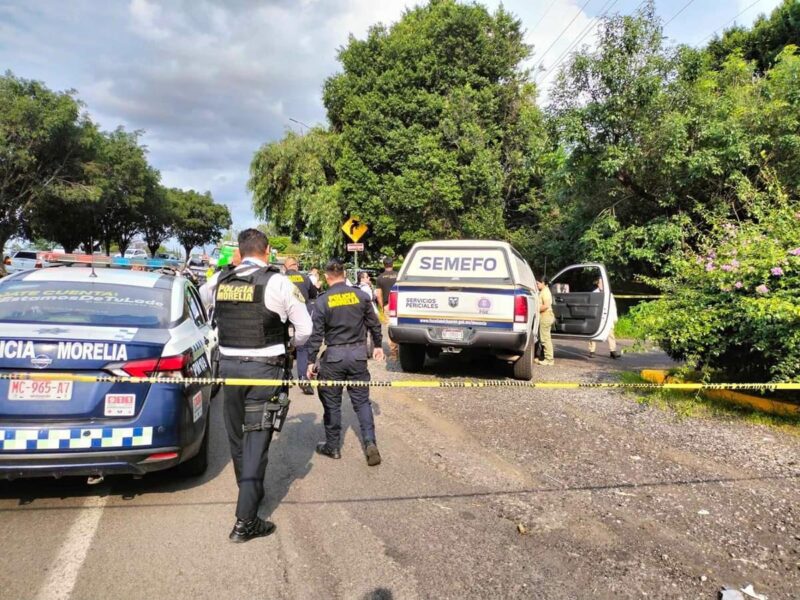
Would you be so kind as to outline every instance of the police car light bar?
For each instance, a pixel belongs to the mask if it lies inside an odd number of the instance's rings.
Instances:
[[[100,267],[139,269],[143,269],[147,270],[168,268],[173,269],[180,269],[182,263],[178,260],[164,259],[135,259],[120,257],[112,257],[104,255],[74,254],[48,253],[43,255],[42,259],[52,264],[73,265],[80,265]]]

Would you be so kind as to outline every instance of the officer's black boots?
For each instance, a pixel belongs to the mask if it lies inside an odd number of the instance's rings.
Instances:
[[[617,351],[612,351],[614,352],[610,352],[610,357],[614,359],[618,359],[622,356],[621,352]]]
[[[366,459],[368,466],[378,466],[381,462],[381,456],[378,449],[376,444],[373,442],[366,442],[365,449]]]
[[[308,395],[313,395],[314,393],[312,386],[309,384],[300,384],[300,388],[303,394]]]
[[[334,459],[341,459],[341,454],[339,450],[330,447],[324,442],[317,444],[316,449],[317,453],[328,457]]]
[[[238,518],[229,536],[230,540],[237,543],[246,542],[255,538],[268,536],[274,532],[277,527],[271,522],[257,517],[249,522]]]

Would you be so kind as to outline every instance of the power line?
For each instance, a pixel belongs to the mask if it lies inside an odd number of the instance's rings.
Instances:
[[[534,68],[534,74],[541,65],[545,56],[553,47],[563,36],[582,12],[591,0],[586,0],[582,6],[579,9],[575,15],[557,37],[544,52],[541,56],[538,63]]]
[[[551,72],[558,68],[564,62],[575,47],[581,43],[602,20],[619,0],[608,0],[601,10],[601,14],[597,17],[592,19],[573,42],[560,54],[551,67],[547,69],[542,73],[543,79]]]
[[[672,22],[690,6],[696,0],[689,0],[684,6],[667,21],[665,22],[663,26],[664,28]]]
[[[544,12],[531,31],[532,35],[537,29],[554,5],[558,0],[552,0],[552,1]]]
[[[718,32],[723,29],[724,29],[734,22],[747,11],[763,0],[756,0],[753,2],[744,9],[738,13],[735,17],[726,23],[721,27],[713,31],[700,42],[700,45],[712,37]]]

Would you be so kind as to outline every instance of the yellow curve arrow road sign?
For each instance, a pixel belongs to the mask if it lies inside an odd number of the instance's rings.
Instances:
[[[359,241],[368,230],[368,226],[366,224],[362,223],[359,217],[352,217],[343,224],[342,229],[343,231],[350,240],[355,243]]]

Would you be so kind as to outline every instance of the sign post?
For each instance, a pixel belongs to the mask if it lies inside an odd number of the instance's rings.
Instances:
[[[364,251],[364,244],[358,242],[368,230],[368,226],[362,222],[359,217],[353,216],[346,221],[342,227],[342,231],[353,242],[347,245],[347,250],[353,252],[354,258],[355,277],[357,277],[358,269],[358,252]]]

